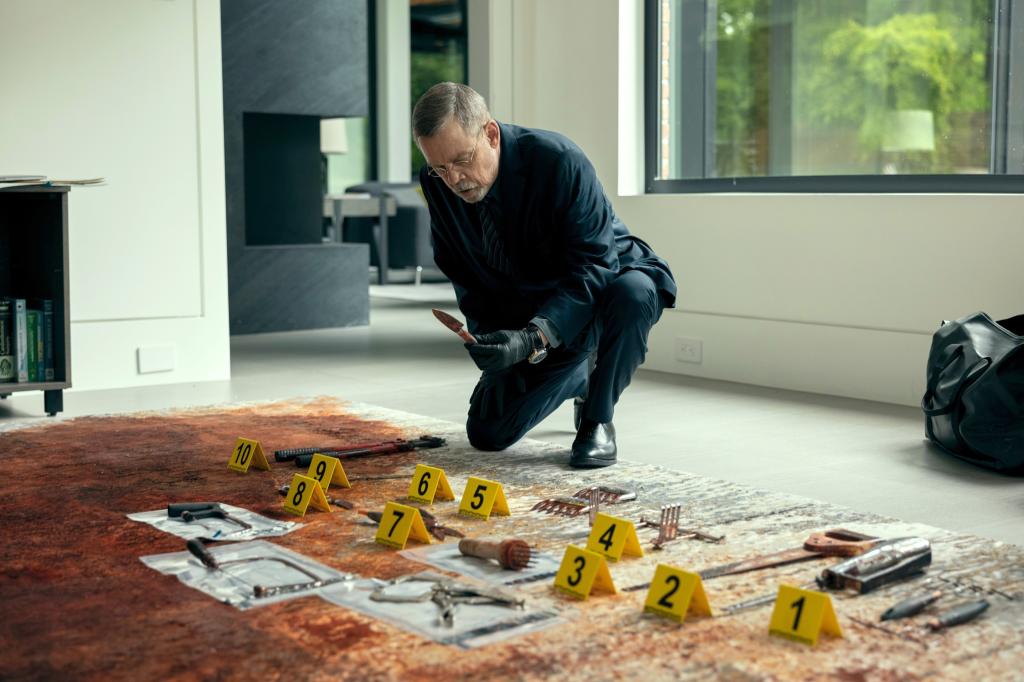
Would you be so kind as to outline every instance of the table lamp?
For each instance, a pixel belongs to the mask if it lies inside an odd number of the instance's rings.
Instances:
[[[881,148],[881,152],[895,154],[897,160],[906,160],[905,155],[909,152],[931,152],[935,151],[934,126],[934,113],[930,110],[900,110],[888,112],[886,116],[886,127]],[[883,170],[884,174],[895,174],[901,172],[895,160],[884,165]]]

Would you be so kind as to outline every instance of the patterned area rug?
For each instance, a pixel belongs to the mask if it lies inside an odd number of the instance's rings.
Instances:
[[[424,283],[417,286],[412,284],[406,284],[370,285],[369,289],[371,298],[389,299],[416,302],[453,304],[457,301],[451,283],[447,282],[440,283]]]
[[[1,679],[361,679],[562,679],[809,680],[1019,679],[1024,647],[1024,553],[1020,547],[628,461],[597,472],[569,470],[564,448],[528,440],[503,453],[481,453],[470,448],[460,425],[370,406],[314,400],[78,419],[0,432],[4,542],[0,674]],[[258,439],[267,450],[340,443],[363,443],[429,433],[449,439],[445,448],[346,462],[354,486],[340,495],[363,509],[382,509],[386,501],[403,496],[417,462],[443,467],[458,497],[470,475],[502,482],[513,513],[484,522],[457,516],[457,502],[435,503],[431,509],[441,522],[471,535],[518,536],[560,557],[567,543],[586,544],[587,518],[560,518],[529,511],[538,500],[601,484],[638,489],[639,499],[608,510],[633,520],[671,503],[684,504],[682,523],[726,538],[722,545],[683,539],[651,551],[652,530],[639,531],[646,556],[612,563],[611,574],[618,588],[649,581],[657,562],[698,569],[799,546],[811,532],[839,526],[882,537],[923,536],[933,543],[934,561],[926,576],[864,595],[832,594],[844,638],[823,637],[814,648],[767,634],[771,606],[730,616],[688,618],[683,625],[642,613],[644,591],[595,596],[582,603],[557,594],[548,580],[518,588],[531,606],[559,611],[569,624],[468,651],[440,644],[312,596],[239,612],[142,565],[139,556],[183,550],[182,540],[126,518],[124,514],[164,507],[168,502],[217,500],[288,521],[275,490],[298,470],[276,462],[270,472],[233,473],[225,467],[237,436]],[[343,571],[387,579],[422,571],[425,567],[373,542],[374,528],[353,511],[307,514],[300,530],[270,541]],[[934,634],[923,626],[925,617],[879,624],[878,615],[899,599],[938,587],[948,604],[984,596],[992,607],[974,622]],[[781,583],[805,584],[828,563],[822,560],[706,580],[705,587],[713,609],[773,590]]]

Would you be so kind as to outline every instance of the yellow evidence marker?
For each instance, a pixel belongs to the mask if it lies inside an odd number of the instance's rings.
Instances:
[[[434,501],[435,497],[440,500],[455,500],[454,494],[443,470],[436,467],[432,467],[419,463],[415,471],[407,493],[408,498],[421,503],[430,504]]]
[[[617,593],[604,556],[598,553],[570,544],[566,549],[563,559],[554,581],[554,588],[578,599],[586,599],[593,589],[613,594]]]
[[[417,508],[388,501],[383,512],[375,539],[377,543],[398,549],[404,549],[409,537],[425,544],[431,544],[431,540],[421,516]]]
[[[283,506],[285,510],[300,517],[305,515],[307,509],[311,506],[322,511],[330,513],[331,511],[326,495],[316,479],[298,473],[294,475],[285,498]]]
[[[813,646],[822,632],[837,637],[843,636],[829,595],[821,592],[803,589],[788,585],[780,585],[768,631],[772,634],[784,637]]]
[[[243,473],[247,472],[250,466],[254,466],[258,469],[269,471],[271,467],[261,446],[259,441],[241,438],[238,437],[228,465],[229,469]]]
[[[500,483],[470,476],[465,489],[460,504],[459,513],[487,520],[491,514],[507,516],[511,513]]]
[[[318,453],[314,455],[306,475],[317,480],[321,484],[321,488],[325,493],[332,483],[345,488],[352,488],[341,462],[338,458]]]
[[[587,544],[588,550],[602,554],[612,561],[616,561],[624,554],[639,557],[645,556],[635,530],[634,524],[630,521],[599,512],[596,516]]]
[[[658,564],[648,592],[644,607],[645,611],[667,617],[682,623],[688,612],[700,615],[712,616],[711,608],[699,575],[665,564]]]

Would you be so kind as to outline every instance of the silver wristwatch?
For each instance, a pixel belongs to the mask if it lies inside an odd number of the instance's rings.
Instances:
[[[548,354],[548,349],[545,345],[540,332],[538,328],[531,325],[528,329],[528,335],[532,345],[532,349],[527,359],[530,364],[537,364],[544,360]]]

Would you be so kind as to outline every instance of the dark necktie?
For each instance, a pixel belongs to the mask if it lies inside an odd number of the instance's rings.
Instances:
[[[505,252],[501,237],[491,211],[487,207],[485,202],[481,201],[477,205],[482,228],[483,249],[486,262],[492,267],[503,274],[511,274],[512,270],[510,262]]]

